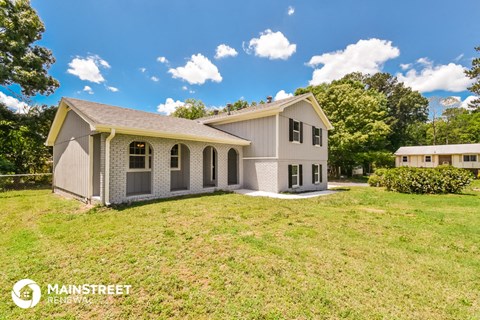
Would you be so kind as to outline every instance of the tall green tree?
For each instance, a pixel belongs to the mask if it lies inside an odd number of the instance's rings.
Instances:
[[[172,114],[172,116],[182,118],[190,119],[192,120],[207,116],[211,113],[207,109],[202,101],[191,98],[186,100],[184,105],[176,108],[176,109]]]
[[[59,82],[47,73],[48,70],[55,60],[51,51],[44,47],[33,44],[42,38],[42,34],[45,30],[44,24],[30,4],[29,0],[0,0],[0,85],[6,87],[16,83],[21,87],[21,91],[24,96],[32,96],[36,94],[51,94],[59,86]]]
[[[402,83],[394,76],[388,73],[377,73],[373,75],[364,75],[360,73],[352,73],[343,78],[362,82],[365,85],[367,90],[373,89],[385,95],[387,102],[387,117],[385,121],[392,128],[388,138],[389,142],[388,148],[391,152],[395,152],[399,147],[413,144],[416,145],[420,144],[416,140],[417,137],[410,134],[414,132],[416,126],[426,122],[428,118],[428,111],[429,101],[418,92],[413,90]]]
[[[334,128],[329,134],[329,165],[338,175],[337,167],[350,176],[354,166],[364,163],[365,159],[372,159],[367,154],[372,152],[385,150],[388,144],[388,137],[391,131],[390,126],[386,123],[387,113],[387,100],[385,95],[375,90],[367,90],[362,82],[346,78],[331,83],[297,89],[295,95],[312,92],[330,120]]]
[[[466,71],[466,75],[471,78],[475,80],[475,83],[471,86],[468,89],[475,94],[480,97],[480,57],[477,57],[472,60],[472,65],[471,69]],[[476,108],[476,112],[480,111],[480,98],[478,98],[473,101],[470,104],[471,107]],[[479,46],[474,49],[478,52],[480,52],[480,46]]]

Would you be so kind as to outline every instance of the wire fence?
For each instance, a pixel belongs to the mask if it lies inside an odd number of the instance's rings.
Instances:
[[[0,191],[12,190],[35,189],[43,188],[47,188],[51,187],[52,183],[52,173],[37,173],[35,174],[16,174],[0,175]]]

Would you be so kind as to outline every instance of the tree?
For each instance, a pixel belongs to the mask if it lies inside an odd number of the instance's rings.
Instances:
[[[44,143],[56,111],[56,107],[38,106],[32,107],[27,114],[22,114],[14,113],[3,105],[0,105],[0,172],[5,173],[29,173],[48,172],[50,168],[48,162],[51,158],[51,148],[45,146]]]
[[[350,175],[354,166],[363,163],[366,158],[371,159],[371,155],[367,158],[366,154],[375,151],[384,151],[388,143],[388,136],[390,132],[390,127],[385,121],[387,114],[387,100],[385,95],[373,89],[367,90],[362,82],[348,78],[335,81],[328,85],[324,84],[297,89],[295,95],[312,92],[330,120],[334,128],[329,134],[329,165],[339,175],[338,168]]]
[[[51,94],[59,86],[59,82],[46,72],[55,61],[51,51],[46,48],[33,44],[42,38],[42,34],[45,30],[44,24],[31,6],[29,0],[0,0],[0,85],[7,87],[13,84],[18,84],[21,88],[22,94],[26,96],[32,96],[36,94]]]
[[[387,100],[387,117],[385,121],[392,128],[388,138],[390,143],[388,147],[390,151],[395,152],[399,147],[407,145],[411,143],[418,145],[414,140],[415,137],[409,135],[412,131],[411,125],[416,126],[420,123],[425,123],[428,118],[428,109],[429,101],[417,91],[413,91],[410,87],[406,87],[403,83],[399,82],[397,78],[388,73],[377,73],[373,75],[362,76],[362,81],[367,87],[367,89],[373,89],[385,95]]]
[[[476,82],[471,86],[468,89],[475,94],[480,97],[480,57],[477,57],[472,60],[472,68],[469,70],[465,71],[467,76],[472,79],[476,80]],[[478,111],[480,110],[480,98],[477,98],[470,103],[470,106]],[[480,46],[479,46],[474,49],[478,52],[480,52]]]
[[[210,113],[206,108],[204,104],[201,100],[198,100],[191,98],[186,100],[184,105],[176,108],[172,115],[172,116],[176,117],[189,119],[194,120],[209,115]]]

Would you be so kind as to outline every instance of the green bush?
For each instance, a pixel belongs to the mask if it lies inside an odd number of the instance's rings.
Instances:
[[[458,193],[471,183],[474,177],[470,171],[464,169],[456,168],[452,166],[440,166],[436,168],[424,168],[404,167],[389,169],[385,169],[385,172],[376,173],[377,177],[373,178],[371,183],[369,182],[371,186],[385,186],[390,191],[394,191],[402,193],[432,194]]]
[[[369,176],[368,182],[370,186],[375,187],[383,187],[385,186],[384,181],[384,176],[388,170],[388,169],[383,168],[381,169],[377,169],[373,174]]]

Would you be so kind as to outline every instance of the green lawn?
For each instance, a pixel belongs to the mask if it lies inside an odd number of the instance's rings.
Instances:
[[[316,318],[339,319],[480,319],[480,180],[462,195],[407,195],[388,192],[375,188],[355,188],[325,197],[302,200],[286,200],[259,198],[230,194],[219,194],[146,203],[112,209],[100,208],[88,209],[75,200],[66,200],[43,190],[0,193],[0,318],[20,318],[109,319],[122,318],[307,319]],[[53,304],[45,301],[47,284],[131,284],[132,288],[130,295],[91,298],[91,303]],[[13,284],[23,278],[33,279],[42,286],[42,301],[32,309],[24,310],[15,306],[10,297]]]

